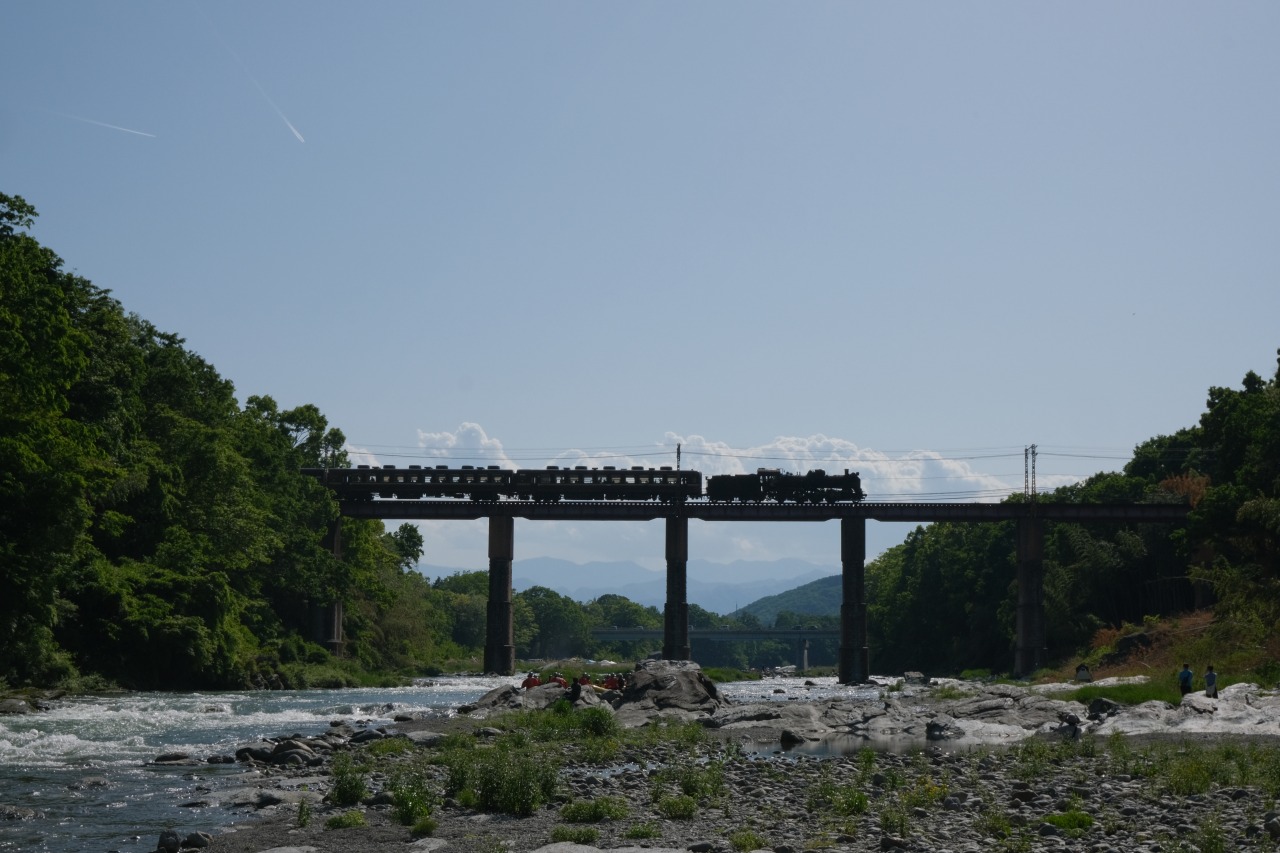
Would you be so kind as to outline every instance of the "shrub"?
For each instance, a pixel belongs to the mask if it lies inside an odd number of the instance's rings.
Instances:
[[[811,813],[828,809],[838,815],[847,817],[866,813],[869,807],[869,797],[855,784],[838,784],[825,777],[810,789],[806,801],[806,807]]]
[[[674,783],[684,795],[695,798],[719,796],[724,790],[724,768],[721,762],[716,761],[701,765],[687,765],[667,769],[658,774],[658,781]]]
[[[411,829],[411,835],[415,838],[419,838],[432,835],[438,826],[437,822],[432,816],[424,816],[415,821]]]
[[[655,808],[660,814],[669,819],[691,819],[695,816],[697,809],[697,802],[690,796],[681,795],[679,796],[663,796],[656,801]]]
[[[1214,814],[1207,817],[1201,821],[1194,842],[1200,853],[1223,853],[1227,848],[1226,834],[1218,815]]]
[[[984,835],[1000,839],[1007,838],[1012,834],[1012,824],[1008,816],[1002,811],[994,809],[989,809],[982,812],[974,822],[974,828]]]
[[[1047,815],[1044,821],[1064,830],[1069,837],[1078,837],[1082,835],[1093,826],[1094,820],[1092,816],[1075,808],[1063,813]]]
[[[386,788],[393,798],[394,816],[401,825],[412,825],[422,818],[430,816],[439,800],[422,773],[410,767],[396,767],[392,772]]]
[[[414,748],[412,741],[404,737],[387,737],[369,743],[365,748],[369,755],[377,757],[400,754],[411,752]]]
[[[551,755],[525,750],[518,750],[500,744],[492,747],[450,753],[444,760],[448,771],[446,789],[450,795],[456,795],[461,803],[483,811],[528,816],[547,802],[554,793],[559,763]]]
[[[623,837],[630,839],[651,839],[661,837],[661,831],[655,822],[646,822],[630,826],[623,834]]]
[[[331,769],[333,782],[329,796],[330,801],[339,806],[348,806],[360,803],[369,793],[365,783],[364,768],[355,764],[350,754],[345,752],[339,754],[334,758]]]
[[[744,853],[748,851],[764,849],[769,847],[769,843],[762,835],[751,829],[742,829],[730,833],[727,837],[730,844],[734,850]]]
[[[908,833],[909,822],[907,810],[898,802],[885,803],[879,814],[879,822],[881,830],[886,834],[904,836]]]
[[[358,810],[351,810],[329,818],[326,822],[326,828],[331,830],[338,829],[356,828],[366,826],[366,822],[363,811]]]
[[[649,747],[667,743],[688,747],[700,746],[708,740],[705,728],[697,722],[675,722],[659,719],[649,723],[642,727],[627,731],[627,741],[641,747]]]
[[[551,832],[551,842],[567,842],[585,845],[592,845],[598,840],[599,834],[597,828],[586,826],[574,826],[556,825]]]

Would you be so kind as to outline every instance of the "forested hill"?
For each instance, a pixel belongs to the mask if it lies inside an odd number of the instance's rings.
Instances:
[[[785,592],[760,598],[730,615],[737,617],[748,615],[767,625],[773,625],[780,613],[788,612],[801,615],[838,617],[842,598],[842,579],[839,574],[815,580]]]
[[[460,573],[431,582],[415,571],[423,540],[412,524],[389,533],[379,521],[342,519],[343,560],[332,557],[324,538],[338,511],[332,497],[299,468],[346,465],[343,436],[313,404],[283,408],[267,395],[238,400],[231,384],[178,337],[127,311],[109,292],[63,269],[62,259],[31,236],[36,211],[20,197],[0,195],[0,683],[83,686],[85,676],[130,687],[189,688],[335,684],[375,671],[419,674],[441,665],[475,666],[484,638],[486,574]],[[1220,616],[1212,629],[1280,655],[1280,375],[1247,373],[1241,388],[1211,388],[1199,423],[1140,444],[1126,468],[1041,497],[1059,502],[1188,501],[1195,508],[1186,527],[1050,524],[1045,555],[1049,654],[1069,657],[1100,629],[1214,603]],[[1008,668],[1015,615],[1013,524],[1007,523],[921,527],[867,566],[868,623],[874,670]],[[515,645],[519,658],[587,656],[626,660],[651,648],[592,640],[591,629],[603,626],[662,627],[662,613],[614,594],[579,603],[537,585],[515,596]],[[790,599],[729,619],[690,605],[690,626],[714,628],[823,621]],[[789,662],[790,649],[766,644],[715,643],[694,653],[705,664],[764,667]],[[319,642],[323,608],[337,599],[345,603],[345,645],[339,661]]]

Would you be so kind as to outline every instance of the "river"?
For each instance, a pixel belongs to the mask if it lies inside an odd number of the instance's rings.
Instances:
[[[161,831],[172,826],[182,834],[195,830],[214,831],[252,817],[219,807],[185,806],[209,789],[238,785],[245,768],[237,763],[163,768],[145,765],[163,752],[184,751],[196,757],[233,754],[238,747],[262,738],[290,734],[315,735],[327,730],[330,720],[390,722],[394,714],[427,711],[447,714],[498,686],[517,683],[520,678],[456,676],[435,678],[402,688],[204,693],[135,693],[67,698],[53,703],[51,710],[25,716],[0,716],[0,805],[32,810],[38,816],[21,820],[0,820],[0,851],[47,851],[51,853],[96,853],[100,851],[153,851]],[[844,690],[832,678],[805,680],[786,678],[718,685],[725,696],[742,701],[785,698],[802,691],[809,699]]]

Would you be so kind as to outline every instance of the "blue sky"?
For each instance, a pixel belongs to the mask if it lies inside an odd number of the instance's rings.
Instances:
[[[1280,341],[1280,98],[1280,7],[1273,3],[645,3],[31,2],[7,3],[0,41],[0,191],[23,196],[41,211],[34,235],[131,310],[187,341],[245,396],[269,393],[284,407],[314,402],[357,448],[383,463],[483,455],[515,463],[669,464],[682,442],[685,465],[711,473],[767,466],[859,469],[872,497],[993,496],[1023,488],[1023,447],[1036,442],[1041,487],[1120,467],[1137,442],[1195,423],[1210,385],[1237,386],[1248,369],[1271,375]],[[661,563],[661,525],[518,523],[516,555]],[[836,525],[694,525],[690,552],[711,561],[789,556],[836,565]],[[484,567],[484,527],[445,524],[424,529],[431,564]],[[902,539],[903,527],[870,524],[872,554]]]

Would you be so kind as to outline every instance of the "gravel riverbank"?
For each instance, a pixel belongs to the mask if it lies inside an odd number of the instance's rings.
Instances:
[[[1280,751],[1273,738],[1199,732],[1129,736],[1047,730],[1012,744],[969,747],[923,741],[902,751],[819,756],[783,751],[777,728],[778,749],[751,753],[743,743],[758,743],[762,728],[707,728],[704,742],[629,746],[604,762],[567,761],[560,770],[554,800],[526,817],[482,813],[448,799],[434,808],[435,831],[416,840],[376,795],[359,807],[367,825],[348,829],[327,829],[328,818],[353,809],[327,806],[322,800],[333,780],[313,767],[263,768],[257,809],[232,831],[214,837],[209,849],[223,853],[396,850],[492,853],[541,850],[564,838],[576,838],[591,848],[716,851],[770,849],[782,853],[813,849],[844,851],[901,850],[941,851],[1044,850],[1116,851],[1225,850],[1257,846],[1274,849],[1280,836],[1280,822],[1274,810],[1280,789]],[[378,757],[368,778],[373,792],[383,789],[397,765],[414,761],[442,791],[446,770],[421,760],[439,748],[423,730],[461,732],[479,739],[499,736],[483,720],[462,716],[443,721],[401,723],[390,733],[418,738],[416,750]],[[564,805],[607,799],[623,817],[594,824],[568,821]],[[299,827],[299,800],[309,802],[310,822]],[[692,812],[678,817],[676,803]]]

